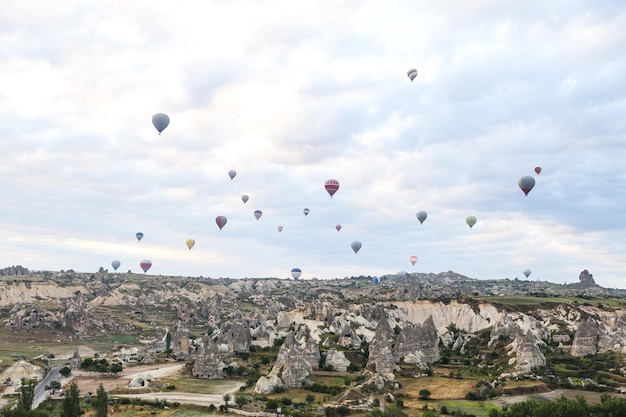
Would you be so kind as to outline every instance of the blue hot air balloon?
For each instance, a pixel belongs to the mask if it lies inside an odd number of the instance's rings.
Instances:
[[[117,270],[121,264],[122,263],[118,260],[114,260],[110,263],[116,272]]]
[[[155,128],[156,128],[160,135],[163,130],[169,126],[170,120],[169,116],[163,113],[157,113],[152,116],[152,122]]]
[[[136,235],[137,240],[140,241],[141,241],[144,235],[142,232],[137,232]]]

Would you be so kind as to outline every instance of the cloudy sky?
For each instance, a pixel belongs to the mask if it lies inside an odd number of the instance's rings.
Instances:
[[[407,1],[149,1],[3,2],[0,18],[0,184],[0,267],[21,265],[30,269],[93,272],[119,259],[122,271],[140,272],[139,261],[152,260],[150,274],[220,277],[288,277],[291,268],[301,267],[305,279],[394,273],[454,271],[476,279],[523,277],[522,270],[532,268],[530,279],[575,283],[586,268],[600,286],[626,288],[626,7],[622,0],[522,1],[479,0]],[[158,111],[170,115],[171,123],[159,136],[150,119]],[[523,175],[536,177],[536,185],[526,198],[516,183]],[[342,186],[331,200],[324,188],[325,180],[335,178]],[[229,218],[221,232],[214,221],[219,214]],[[429,213],[423,225],[415,218],[418,209]],[[479,220],[471,230],[464,221],[471,214]],[[412,83],[406,75],[412,67],[420,73]],[[355,255],[350,246],[357,239],[363,248]],[[191,251],[184,242],[191,237],[197,242]],[[408,262],[411,255],[420,257],[414,267]],[[252,215],[257,208],[264,213],[258,221]],[[227,174],[232,168],[238,172],[232,181]]]

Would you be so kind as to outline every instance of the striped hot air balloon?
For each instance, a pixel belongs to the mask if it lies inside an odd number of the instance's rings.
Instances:
[[[325,188],[326,190],[332,199],[333,196],[338,190],[340,186],[338,181],[334,179],[328,179],[325,183]]]
[[[477,220],[475,216],[467,216],[466,218],[466,222],[470,228],[470,229],[476,224]]]

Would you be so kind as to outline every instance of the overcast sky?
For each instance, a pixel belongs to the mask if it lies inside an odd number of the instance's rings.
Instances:
[[[96,271],[119,259],[121,271],[140,272],[140,260],[152,260],[151,274],[217,277],[289,277],[291,268],[301,267],[303,279],[451,270],[478,279],[523,277],[522,270],[531,268],[531,279],[570,284],[587,268],[601,286],[626,288],[626,6],[622,0],[524,1],[479,0],[399,1],[56,1],[16,2],[0,1],[0,184],[0,267],[21,265],[33,270]],[[169,115],[171,123],[159,136],[150,119],[158,111]],[[516,184],[523,175],[534,176],[537,185],[526,197]],[[331,200],[324,188],[325,180],[338,179],[341,188]],[[221,214],[229,219],[221,232],[214,219]],[[429,218],[421,225],[415,214],[426,210]],[[470,214],[479,220],[471,230],[465,221]],[[406,73],[411,67],[420,73],[412,83]],[[357,239],[363,246],[356,256],[350,244]],[[190,251],[184,243],[189,237],[197,242]],[[411,255],[420,257],[414,267],[408,262]],[[252,214],[257,209],[264,213],[258,222]]]

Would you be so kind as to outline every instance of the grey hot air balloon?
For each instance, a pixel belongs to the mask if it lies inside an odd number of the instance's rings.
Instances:
[[[248,199],[249,201],[249,196],[245,194],[243,194],[241,198],[244,204],[247,203]]]
[[[351,248],[352,248],[355,254],[361,249],[362,245],[360,241],[353,241],[351,244]]]
[[[229,170],[228,174],[231,180],[234,179],[234,178],[237,174],[238,173],[234,170]]]
[[[522,176],[518,181],[518,185],[519,187],[524,193],[527,196],[530,191],[532,190],[535,185],[535,179],[531,176]]]
[[[416,214],[416,216],[420,223],[421,225],[426,220],[427,216],[427,212],[425,211],[418,211]]]
[[[523,271],[523,275],[524,274],[526,278],[528,278],[532,272],[531,269],[524,269]]]
[[[114,260],[110,263],[116,272],[117,270],[121,264],[122,263],[118,260]]]
[[[470,229],[476,224],[477,220],[475,216],[467,216],[466,221],[466,222],[470,228]]]
[[[256,219],[258,221],[262,215],[262,211],[260,210],[255,210],[254,212],[254,216]]]
[[[409,69],[407,72],[407,76],[410,78],[411,82],[417,77],[418,73],[419,72],[415,69]]]
[[[159,133],[160,136],[161,132],[167,128],[170,122],[170,120],[169,116],[163,113],[157,113],[152,116],[152,123]]]

